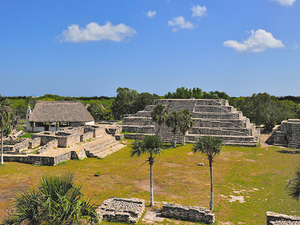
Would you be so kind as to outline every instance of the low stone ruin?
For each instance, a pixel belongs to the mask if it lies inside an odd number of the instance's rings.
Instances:
[[[112,153],[121,149],[124,146],[115,140],[113,136],[106,133],[105,128],[98,125],[86,125],[88,126],[76,127],[68,127],[55,132],[56,131],[45,131],[32,134],[30,139],[25,138],[18,141],[9,142],[8,145],[4,146],[4,161],[11,162],[20,162],[41,165],[56,165],[64,161],[72,159],[83,159],[87,157],[95,157],[102,158]]]
[[[296,216],[291,216],[277,213],[271,212],[266,212],[267,221],[267,225],[300,225],[300,217]]]
[[[103,220],[110,222],[118,222],[137,223],[143,213],[145,209],[145,200],[141,199],[133,198],[122,198],[110,197],[110,198],[106,200],[100,205],[96,211],[101,222]]]
[[[266,142],[267,144],[274,145],[280,145],[291,148],[300,148],[300,119],[290,119],[286,121],[282,121],[281,125],[274,130],[271,135]]]
[[[215,219],[215,215],[209,210],[205,208],[194,206],[185,206],[177,204],[173,204],[165,203],[163,204],[162,215],[163,217],[172,218],[186,221],[201,222],[206,224],[210,224],[214,223]]]
[[[142,139],[146,135],[154,135],[158,130],[158,126],[151,118],[151,113],[156,104],[160,104],[164,105],[169,113],[175,110],[175,111],[179,112],[184,109],[188,109],[192,114],[195,122],[194,126],[188,132],[186,136],[186,142],[191,143],[195,142],[197,138],[206,135],[208,135],[222,138],[225,145],[253,146],[257,146],[259,137],[259,133],[254,124],[250,123],[249,119],[243,116],[242,112],[229,105],[228,100],[220,99],[160,99],[154,101],[153,105],[149,105],[142,111],[137,112],[136,114],[125,117],[122,124],[122,132],[128,132],[124,134],[124,138],[135,139]],[[175,138],[170,127],[169,129],[164,123],[161,128],[162,130],[162,138],[164,142],[174,142]],[[182,143],[183,137],[180,131],[178,131],[176,137],[176,143]]]

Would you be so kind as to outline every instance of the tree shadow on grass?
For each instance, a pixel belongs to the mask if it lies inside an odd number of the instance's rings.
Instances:
[[[287,154],[300,154],[300,150],[281,150],[279,151],[276,152]]]

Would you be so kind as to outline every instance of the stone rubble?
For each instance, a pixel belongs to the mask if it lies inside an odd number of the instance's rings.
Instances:
[[[124,198],[110,197],[110,198],[106,200],[100,205],[96,211],[101,222],[103,220],[110,222],[118,222],[137,223],[143,213],[145,209],[145,200],[141,199],[133,198]]]

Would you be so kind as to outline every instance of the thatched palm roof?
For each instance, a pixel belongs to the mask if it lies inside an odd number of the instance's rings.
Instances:
[[[42,122],[46,123],[51,122],[90,122],[95,120],[88,111],[80,101],[38,101],[35,105],[28,121],[31,122]]]

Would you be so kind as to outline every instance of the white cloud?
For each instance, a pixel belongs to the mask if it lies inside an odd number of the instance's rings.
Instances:
[[[85,28],[80,28],[78,25],[74,24],[70,25],[67,30],[63,30],[61,37],[61,42],[77,42],[92,41],[96,41],[109,40],[119,42],[126,40],[126,38],[134,36],[134,35],[138,33],[132,28],[121,23],[117,25],[114,25],[108,21],[104,24],[106,25],[100,26],[98,23],[94,22],[87,24]]]
[[[146,14],[147,16],[147,17],[151,18],[155,17],[156,13],[156,11],[154,11],[148,10],[150,11]]]
[[[173,32],[177,31],[178,29],[177,30],[178,26],[179,28],[188,29],[193,29],[194,27],[193,23],[189,22],[191,21],[186,21],[184,17],[182,16],[178,17],[175,17],[171,20],[168,21],[168,25],[171,26],[176,26],[177,28],[172,28]]]
[[[288,5],[292,6],[296,0],[273,0],[271,1],[276,1],[280,3],[282,5]]]
[[[204,16],[205,15],[207,10],[206,6],[202,6],[196,5],[198,6],[192,6],[191,11],[192,9],[193,13],[192,16],[195,17],[197,16],[198,17]]]
[[[284,45],[281,41],[274,38],[272,34],[261,29],[256,30],[258,31],[251,30],[251,35],[248,39],[243,41],[243,43],[240,43],[236,41],[230,40],[227,41],[223,43],[224,46],[233,48],[239,52],[240,53],[244,53],[255,52],[253,53],[261,52],[265,51],[268,48],[280,48],[284,47]]]

